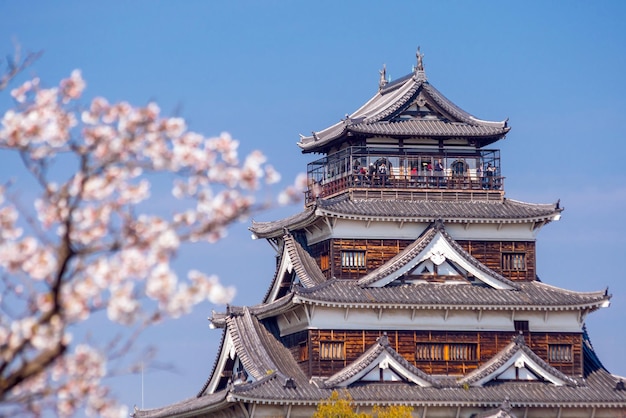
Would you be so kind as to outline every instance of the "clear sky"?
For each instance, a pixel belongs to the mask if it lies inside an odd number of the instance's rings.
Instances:
[[[626,191],[626,140],[622,124],[626,114],[626,1],[417,1],[145,1],[69,2],[0,1],[0,56],[13,52],[13,39],[30,51],[44,51],[43,57],[25,75],[38,75],[50,86],[80,67],[87,82],[86,98],[101,95],[112,101],[125,100],[139,106],[155,99],[166,114],[185,116],[193,130],[212,136],[226,130],[241,141],[243,150],[262,149],[287,180],[291,179],[316,157],[299,153],[298,134],[321,130],[357,109],[377,91],[379,71],[384,63],[393,80],[411,72],[417,47],[421,45],[426,73],[431,84],[466,111],[486,120],[510,119],[511,131],[500,147],[507,198],[539,203],[561,202],[565,209],[562,219],[545,227],[538,236],[538,275],[546,283],[584,292],[608,288],[613,295],[612,306],[589,315],[587,322],[592,342],[605,366],[614,373],[626,376],[623,348],[626,344]],[[159,347],[158,362],[167,367],[147,369],[144,378],[144,407],[156,407],[196,395],[208,377],[216,355],[221,331],[207,329],[211,309],[224,310],[223,306],[202,305],[186,318],[148,330],[141,338],[141,344]],[[234,226],[224,243],[185,250],[177,262],[181,271],[192,268],[219,275],[224,283],[238,287],[235,305],[259,304],[274,274],[274,252],[266,242],[252,241],[246,224]],[[111,381],[122,402],[142,406],[142,390],[139,375]],[[289,207],[254,216],[260,220],[274,220],[300,211],[302,207]],[[13,163],[0,153],[0,182],[13,175]],[[6,92],[0,95],[0,113],[8,104]]]

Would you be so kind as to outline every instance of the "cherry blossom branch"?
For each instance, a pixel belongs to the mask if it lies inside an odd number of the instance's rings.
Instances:
[[[217,278],[192,269],[184,279],[170,266],[183,243],[214,242],[222,238],[228,225],[274,203],[257,200],[257,192],[281,179],[262,153],[255,151],[239,160],[238,143],[226,133],[210,138],[188,130],[183,119],[161,117],[158,106],[134,107],[125,102],[111,103],[97,96],[81,113],[76,103],[86,85],[79,71],[75,71],[56,88],[43,88],[36,78],[10,91],[17,104],[0,118],[0,150],[18,152],[26,172],[41,189],[32,209],[20,204],[16,198],[5,201],[5,188],[0,189],[0,278],[0,342],[0,381],[0,403],[11,404],[34,416],[47,407],[62,416],[71,416],[81,409],[95,416],[119,416],[121,409],[102,380],[112,373],[106,362],[127,360],[123,356],[135,345],[139,334],[148,326],[163,319],[180,317],[200,302],[229,303],[235,290],[222,285]],[[91,340],[72,341],[74,330],[86,325],[93,314],[103,311],[122,331],[98,350]],[[306,178],[302,176],[278,195],[278,203],[287,204],[301,200]],[[163,196],[151,196],[153,182],[158,180],[160,185],[169,181],[176,204],[167,211],[159,207]],[[18,283],[25,283],[23,291],[17,292]]]

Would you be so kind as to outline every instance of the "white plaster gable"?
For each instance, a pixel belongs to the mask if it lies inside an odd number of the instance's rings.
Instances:
[[[566,384],[566,382],[544,368],[532,359],[522,351],[520,350],[501,366],[488,375],[471,385],[474,386],[481,386],[490,381],[495,380],[516,380],[537,381],[546,380],[557,386],[561,386]]]
[[[551,366],[535,354],[524,344],[522,339],[518,337],[517,341],[513,341],[510,345],[489,361],[484,364],[478,369],[472,372],[459,380],[459,384],[468,384],[476,387],[480,387],[491,381],[505,381],[509,380],[524,381],[546,381],[558,386],[575,386],[577,382]]]
[[[224,371],[228,360],[235,360],[236,354],[235,347],[230,333],[226,331],[222,345],[221,350],[219,354],[218,361],[214,369],[211,377],[206,389],[205,389],[204,393],[214,393],[217,388],[220,379]]]
[[[462,255],[441,231],[437,231],[435,235],[429,243],[416,255],[397,269],[390,269],[390,273],[367,285],[373,287],[382,287],[405,275],[415,271],[416,274],[420,274],[423,268],[432,269],[433,264],[444,267],[444,274],[446,270],[451,273],[455,270],[452,265],[459,271],[473,275],[477,279],[489,286],[498,289],[513,289],[511,285],[503,281],[495,272],[491,272],[487,269],[481,269],[467,259],[467,255]],[[393,259],[387,263],[399,262]],[[386,268],[383,265],[381,269]]]
[[[294,269],[293,263],[289,254],[287,250],[286,246],[283,246],[283,253],[280,259],[281,260],[276,272],[275,280],[274,281],[270,292],[268,292],[268,295],[264,301],[264,303],[270,303],[275,301],[281,288],[281,284],[286,278],[286,276],[291,276]]]
[[[387,351],[382,351],[369,365],[362,370],[351,377],[336,385],[339,387],[346,387],[358,381],[381,381],[380,377],[382,370],[383,381],[387,382],[400,381],[407,381],[412,382],[422,387],[432,387],[431,383],[421,378],[406,368]]]

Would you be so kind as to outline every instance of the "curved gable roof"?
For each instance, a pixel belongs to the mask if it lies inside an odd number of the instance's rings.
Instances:
[[[339,196],[320,200],[303,211],[281,220],[265,222],[253,222],[249,230],[253,232],[255,238],[280,238],[285,230],[292,231],[304,228],[312,224],[321,217],[332,217],[336,218],[373,221],[433,222],[440,219],[447,223],[487,223],[491,222],[502,223],[512,223],[549,222],[556,219],[563,210],[559,203],[543,204],[529,203],[507,198],[496,200],[460,200],[456,201],[431,199],[427,200],[391,199],[379,199],[375,198],[361,199],[346,194]]]
[[[263,304],[272,303],[281,297],[279,293],[283,284],[291,286],[291,273],[295,270],[297,278],[304,287],[312,287],[325,281],[326,279],[316,262],[310,255],[296,240],[292,234],[286,232],[283,236],[283,251],[279,258],[279,262],[270,286],[263,299]],[[283,283],[288,281],[290,283]]]
[[[323,382],[325,388],[345,387],[357,381],[365,376],[377,367],[383,369],[390,368],[404,379],[414,383],[421,387],[437,387],[440,385],[438,381],[430,375],[424,372],[410,363],[390,346],[387,335],[385,334],[377,339],[376,343],[367,350],[352,363]]]
[[[590,292],[576,292],[545,285],[536,281],[519,283],[520,290],[507,290],[475,285],[443,285],[436,283],[407,284],[381,287],[364,287],[354,280],[330,279],[322,284],[308,289],[296,287],[292,303],[304,303],[322,306],[335,307],[414,309],[488,310],[497,309],[566,311],[583,309],[592,311],[604,306],[609,302],[610,296],[606,291]]]
[[[511,343],[491,359],[475,370],[458,380],[458,383],[462,385],[467,384],[473,386],[481,386],[493,380],[498,380],[501,376],[506,375],[509,370],[513,368],[520,370],[528,370],[530,375],[536,376],[535,378],[526,380],[538,380],[542,379],[548,381],[557,386],[577,386],[579,383],[574,379],[566,375],[550,365],[540,357],[533,352],[525,343],[522,335],[518,335],[513,339]],[[518,380],[504,377],[504,380]]]
[[[456,243],[452,237],[446,232],[442,221],[438,220],[417,240],[380,267],[361,278],[358,282],[363,287],[382,287],[399,278],[414,268],[421,262],[427,259],[438,258],[442,260],[448,259],[460,265],[467,271],[471,273],[479,280],[491,287],[501,289],[519,289],[519,285],[486,267]]]
[[[507,121],[487,121],[476,118],[453,103],[428,82],[422,72],[417,71],[380,88],[374,96],[354,112],[335,124],[320,131],[313,132],[311,136],[302,136],[298,144],[303,152],[321,152],[333,143],[351,132],[355,133],[377,135],[393,135],[423,137],[458,137],[489,138],[481,141],[480,146],[485,146],[504,136],[510,130]],[[414,116],[407,121],[392,123],[397,115],[416,102],[417,99],[422,103],[428,103],[437,116],[429,120],[427,124],[421,124],[422,119]]]

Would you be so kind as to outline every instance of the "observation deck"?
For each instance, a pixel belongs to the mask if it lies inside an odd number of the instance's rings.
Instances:
[[[504,178],[501,174],[499,150],[474,150],[467,152],[456,150],[452,152],[405,151],[401,152],[361,147],[350,147],[308,164],[307,174],[309,187],[306,193],[306,204],[313,204],[317,198],[329,198],[349,191],[354,197],[367,198],[421,200],[501,200],[504,196]]]

